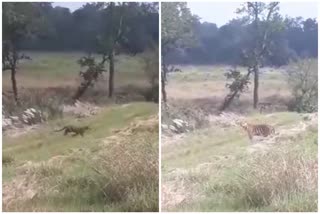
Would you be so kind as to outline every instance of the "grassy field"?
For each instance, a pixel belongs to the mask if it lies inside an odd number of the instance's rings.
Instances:
[[[226,66],[177,66],[184,72],[173,73],[169,74],[169,82],[167,89],[168,96],[172,103],[179,103],[183,102],[190,103],[196,103],[203,108],[213,108],[215,109],[222,104],[224,97],[227,95],[228,91],[225,86],[226,82],[226,78],[224,74],[229,68]],[[276,104],[281,108],[287,100],[289,95],[288,86],[285,77],[284,70],[285,68],[278,69],[270,68],[264,68],[261,73],[260,92],[260,102],[270,102]],[[240,99],[231,106],[231,110],[236,110],[232,107],[239,107],[236,105],[245,105],[244,108],[248,108],[248,106],[252,105],[252,95],[253,85],[249,84],[249,90],[242,94]],[[245,68],[238,67],[240,71],[245,72]]]
[[[90,108],[97,108],[97,112],[83,118],[74,110],[68,113],[63,110],[67,107],[71,108],[66,98],[70,98],[80,83],[78,76],[80,68],[76,61],[83,55],[79,53],[61,53],[31,52],[32,60],[23,62],[19,65],[17,78],[22,106],[16,106],[13,102],[10,93],[11,89],[10,76],[8,72],[3,73],[3,88],[6,95],[3,99],[5,117],[16,116],[28,108],[34,108],[49,116],[46,121],[29,127],[25,125],[17,129],[9,129],[3,132],[3,211],[54,211],[58,212],[71,211],[158,211],[159,180],[158,175],[158,141],[158,104],[143,102],[143,98],[133,98],[121,103],[116,102],[118,97],[125,92],[130,93],[134,92],[133,87],[146,87],[148,83],[144,72],[143,56],[117,56],[115,65],[116,69],[116,91],[115,98],[107,99],[107,74],[94,87],[89,89],[82,100],[89,103]],[[82,136],[64,136],[63,133],[53,131],[69,124],[79,126],[87,125],[91,128]],[[79,107],[71,107],[80,110],[84,110]]]
[[[72,87],[80,85],[78,75],[81,68],[77,62],[82,57],[86,54],[79,52],[27,52],[25,53],[33,59],[20,62],[17,77],[18,86],[24,88],[59,87],[68,86]],[[130,84],[146,84],[146,78],[143,71],[142,55],[138,55],[135,57],[131,57],[123,55],[116,57],[115,66],[117,84],[115,85],[119,87]],[[3,85],[4,89],[11,89],[10,72],[3,72]]]
[[[157,114],[157,105],[145,103],[133,103],[122,108],[116,107],[104,110],[94,117],[75,122],[68,117],[61,121],[52,121],[35,131],[16,137],[4,137],[3,152],[3,193],[3,208],[7,211],[142,211],[156,211],[158,204],[157,168],[158,156],[158,138],[157,119],[153,120],[152,129],[130,134],[121,140],[120,136],[113,134],[113,130],[129,127],[133,121],[145,121],[151,116]],[[86,124],[93,128],[83,137],[64,136],[60,133],[53,132],[54,128],[60,123]],[[130,170],[118,167],[131,161],[134,168],[146,158],[150,158],[148,161],[153,163],[144,162],[145,168],[153,166],[153,168],[145,169],[137,175],[131,174]],[[106,162],[102,165],[97,164],[110,159],[108,150],[124,157],[113,157],[113,162]],[[107,189],[108,181],[110,186],[119,185],[111,188],[121,188],[121,185],[128,185],[125,192],[115,189]],[[110,135],[119,138],[106,144]],[[151,176],[153,180],[144,181],[145,176]],[[118,199],[111,198],[119,193]],[[102,167],[99,171],[94,167]],[[109,174],[112,169],[115,174]],[[104,158],[98,162],[100,156]],[[135,179],[141,179],[138,183]],[[117,184],[112,182],[124,182]],[[117,147],[118,143],[122,146]],[[18,184],[27,186],[22,187]],[[103,171],[109,169],[109,172]],[[147,172],[151,174],[142,174]]]
[[[70,103],[72,98],[75,94],[81,82],[79,75],[80,67],[77,61],[86,54],[78,52],[26,52],[33,59],[22,61],[19,65],[16,77],[17,81],[19,97],[24,106],[30,107],[34,104],[43,105],[44,100],[51,100],[54,98],[57,102]],[[144,53],[136,56],[118,55],[115,59],[115,89],[113,99],[108,98],[108,72],[103,73],[102,77],[100,77],[93,87],[89,88],[80,99],[82,101],[92,102],[101,105],[116,103],[124,103],[130,101],[145,101],[144,92],[151,87],[145,72]],[[3,100],[5,106],[13,110],[14,106],[12,96],[12,89],[10,73],[9,71],[3,72],[3,93],[5,99]],[[106,62],[106,68],[108,71],[108,65]]]
[[[194,121],[204,123],[192,131],[181,134],[163,134],[162,139],[162,211],[221,211],[228,211],[232,212],[241,211],[301,211],[317,211],[317,181],[318,177],[317,160],[317,139],[318,133],[317,114],[302,114],[285,111],[285,101],[290,95],[286,80],[281,70],[268,69],[261,75],[260,90],[260,102],[269,101],[274,105],[279,105],[280,107],[262,114],[252,109],[252,88],[227,110],[234,113],[248,122],[269,124],[275,127],[276,133],[275,137],[263,139],[256,138],[251,143],[246,132],[238,126],[231,125],[221,116],[213,114],[222,101],[227,92],[223,74],[227,68],[222,66],[182,66],[183,73],[170,73],[168,88],[169,108],[172,113],[167,117],[163,115],[162,121],[169,123],[173,118],[178,118],[190,123]]]

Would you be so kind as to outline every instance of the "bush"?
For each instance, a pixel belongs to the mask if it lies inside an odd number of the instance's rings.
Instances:
[[[292,111],[303,112],[313,112],[317,111],[318,105],[318,75],[317,60],[313,59],[304,59],[291,64],[290,68],[287,72],[288,76],[288,81],[291,91],[293,98],[288,104],[288,109]]]

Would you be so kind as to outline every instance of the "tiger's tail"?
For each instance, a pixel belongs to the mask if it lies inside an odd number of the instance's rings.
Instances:
[[[66,127],[64,127],[58,130],[54,130],[54,132],[57,132],[62,131],[66,129]]]

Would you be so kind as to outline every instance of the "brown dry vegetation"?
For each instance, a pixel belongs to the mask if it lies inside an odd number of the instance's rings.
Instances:
[[[213,114],[222,103],[225,96],[227,95],[228,91],[225,86],[225,81],[224,72],[226,72],[229,67],[217,66],[178,66],[184,72],[169,74],[170,82],[167,87],[169,102],[174,106],[176,102],[179,105],[185,103],[185,105],[191,105],[199,107]],[[264,68],[261,76],[260,91],[260,102],[271,102],[281,111],[286,110],[286,105],[290,98],[290,93],[282,69],[276,70],[272,68]],[[229,111],[236,112],[234,111],[245,112],[252,111],[252,94],[253,87],[249,84],[249,90],[242,94],[239,100],[235,101],[230,107]],[[244,67],[239,69],[244,71]]]

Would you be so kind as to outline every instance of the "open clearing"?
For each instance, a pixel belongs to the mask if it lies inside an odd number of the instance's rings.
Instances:
[[[175,118],[184,120],[189,123],[202,121],[203,125],[193,130],[180,134],[174,134],[163,130],[162,143],[162,211],[234,211],[301,211],[317,212],[317,193],[318,165],[317,154],[318,118],[317,113],[309,114],[301,114],[293,112],[287,112],[285,104],[289,97],[288,87],[281,69],[268,69],[261,75],[260,102],[271,102],[274,109],[268,109],[261,114],[252,109],[252,88],[242,95],[239,100],[232,104],[226,114],[235,115],[251,123],[265,123],[275,126],[276,135],[267,139],[257,138],[251,143],[246,132],[238,126],[233,125],[230,121],[224,121],[225,117],[215,115],[217,107],[221,104],[226,93],[224,72],[228,68],[221,66],[180,66],[183,72],[170,73],[168,78],[169,82],[167,87],[169,109],[173,112],[167,117],[162,115],[164,123],[168,124]]]
[[[79,52],[42,52],[33,51],[31,52],[26,52],[26,55],[30,56],[32,60],[24,60],[19,66],[17,77],[18,86],[26,88],[31,88],[35,87],[39,88],[44,87],[62,87],[64,86],[77,87],[79,83],[78,75],[80,70],[80,67],[77,61],[86,54]],[[125,55],[117,56],[115,63],[115,70],[117,82],[116,86],[125,86],[129,84],[145,84],[147,81],[146,77],[143,72],[143,66],[141,54],[134,57],[127,56]],[[4,72],[3,77],[3,89],[11,89],[10,72]]]
[[[80,84],[79,72],[81,69],[77,62],[81,57],[85,56],[85,53],[77,52],[39,52],[34,51],[25,53],[32,58],[30,60],[26,60],[20,63],[16,74],[19,95],[20,99],[24,106],[29,106],[45,102],[44,100],[52,101],[54,96],[54,102],[70,102],[71,98],[75,93]],[[111,99],[106,96],[108,93],[108,72],[103,73],[102,77],[82,96],[80,100],[98,104],[102,104],[125,103],[129,101],[146,101],[142,93],[146,88],[150,87],[144,68],[143,54],[139,54],[133,57],[125,55],[120,55],[115,58],[115,90],[114,97]],[[3,93],[4,107],[12,106],[12,90],[10,72],[3,72]],[[108,66],[106,63],[106,68],[108,71]]]
[[[58,212],[73,211],[158,211],[158,156],[158,105],[154,103],[144,102],[144,98],[133,89],[147,87],[148,82],[143,69],[143,62],[140,54],[134,57],[120,56],[116,57],[115,96],[111,99],[107,99],[108,81],[106,74],[93,88],[88,89],[81,101],[90,105],[95,111],[91,114],[84,116],[80,114],[83,109],[69,105],[68,101],[75,92],[80,82],[78,75],[80,68],[76,61],[84,54],[78,53],[50,52],[30,52],[32,60],[20,63],[17,79],[22,108],[17,108],[14,104],[11,95],[10,72],[3,73],[4,109],[5,117],[16,116],[27,108],[34,108],[48,114],[47,120],[32,126],[25,126],[4,130],[3,143],[3,211],[54,211]],[[62,132],[53,132],[66,125],[88,126],[91,128],[82,136],[64,136]]]

